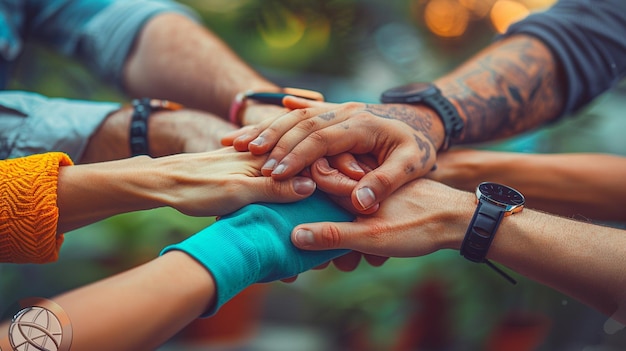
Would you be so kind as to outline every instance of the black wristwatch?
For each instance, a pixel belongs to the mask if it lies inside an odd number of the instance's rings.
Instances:
[[[476,195],[478,203],[472,219],[469,225],[460,249],[460,254],[468,260],[478,263],[485,263],[508,280],[514,284],[516,283],[514,279],[502,271],[485,258],[502,219],[506,216],[522,211],[525,203],[525,198],[519,191],[507,186],[495,183],[487,182],[480,183],[476,190]]]
[[[450,147],[451,139],[459,137],[464,128],[464,123],[455,107],[448,99],[444,97],[439,89],[434,84],[418,82],[389,89],[383,92],[380,99],[382,103],[423,104],[435,110],[442,121],[445,132],[445,139],[439,151],[445,151]]]

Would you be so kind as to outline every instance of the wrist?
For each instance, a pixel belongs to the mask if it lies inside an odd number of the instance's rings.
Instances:
[[[475,195],[469,192],[448,188],[452,191],[447,199],[442,199],[441,203],[445,206],[441,216],[436,221],[443,224],[444,228],[438,231],[437,239],[439,248],[446,249],[460,250],[468,225],[472,218],[476,205]]]
[[[151,155],[150,151],[151,151],[149,139],[149,121],[152,114],[158,111],[166,110],[173,111],[181,109],[183,105],[166,100],[164,100],[145,98],[133,100],[132,104],[133,108],[133,112],[131,116],[129,132],[129,144],[131,156],[146,155]]]
[[[132,108],[127,106],[119,109],[109,114],[104,120],[100,126],[90,138],[88,143],[78,163],[82,164],[87,163],[101,162],[125,158],[130,156],[128,148],[128,133],[132,112]]]
[[[297,88],[286,87],[277,90],[279,91],[259,91],[249,90],[238,93],[232,101],[229,111],[229,119],[232,124],[239,125],[245,125],[244,122],[248,123],[250,121],[244,121],[243,116],[248,105],[252,102],[283,107],[282,101],[284,97],[289,95],[317,101],[324,101],[324,98],[322,94],[318,92],[310,90]]]

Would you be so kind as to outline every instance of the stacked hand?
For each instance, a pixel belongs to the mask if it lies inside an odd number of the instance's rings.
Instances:
[[[436,149],[427,132],[429,128],[422,128],[415,130],[401,120],[419,119],[415,112],[398,105],[370,105],[359,103],[334,104],[317,102],[287,96],[283,101],[285,106],[295,110],[274,120],[266,120],[255,126],[243,128],[226,136],[221,142],[225,145],[232,145],[239,151],[248,151],[258,155],[268,153],[268,159],[262,169],[263,174],[278,180],[284,180],[297,174],[322,156],[333,156],[345,153],[356,155],[369,155],[380,165],[367,174],[355,158],[346,154],[338,162],[337,167],[340,171],[355,177],[361,177],[350,194],[353,208],[362,213],[370,213],[376,210],[379,203],[404,184],[427,173],[435,163]]]

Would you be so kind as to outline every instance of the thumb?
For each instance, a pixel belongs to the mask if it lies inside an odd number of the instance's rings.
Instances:
[[[360,226],[359,222],[320,222],[316,223],[309,223],[296,226],[292,232],[292,243],[298,248],[306,250],[321,250],[336,249],[341,248],[362,251],[358,248],[362,245],[356,240],[357,236],[356,234]]]
[[[308,197],[316,190],[316,183],[310,178],[297,176],[283,181],[276,181],[269,177],[259,177],[253,178],[259,183],[251,185],[250,190],[253,192],[252,197],[252,202],[288,203],[298,201]]]

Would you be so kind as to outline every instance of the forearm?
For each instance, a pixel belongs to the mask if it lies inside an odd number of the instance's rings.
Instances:
[[[57,203],[59,209],[58,232],[67,232],[112,216],[117,214],[160,207],[164,205],[160,197],[163,191],[158,185],[165,179],[156,167],[153,159],[141,156],[130,159],[94,164],[69,166],[59,168]]]
[[[453,140],[454,144],[474,143],[508,137],[539,126],[559,116],[564,104],[562,75],[550,51],[541,41],[525,35],[516,35],[493,44],[455,70],[435,82],[442,91],[444,96],[448,97],[457,108],[465,124],[465,129],[458,140]]]
[[[623,273],[626,268],[626,259],[624,253],[626,246],[626,236],[623,230],[599,226],[549,215],[530,210],[525,210],[503,220],[490,250],[489,258],[499,262],[527,277],[554,288],[587,304],[623,323],[626,323],[626,280]]]
[[[472,192],[480,182],[488,180],[512,186],[525,195],[528,207],[568,217],[583,218],[594,220],[625,221],[626,215],[623,210],[626,206],[626,187],[622,179],[626,173],[626,161],[623,157],[601,154],[532,154],[471,150],[455,150],[440,157],[438,161],[438,169],[430,173],[429,177],[454,187]]]
[[[212,302],[215,292],[214,282],[206,269],[189,256],[176,250],[148,263],[112,277],[52,298],[67,314],[71,322],[73,337],[71,349],[75,351],[120,350],[153,350],[205,311]]]
[[[184,16],[176,14],[164,14],[153,17],[144,27],[125,65],[124,82],[126,88],[133,96],[146,96],[170,99],[191,107],[205,110],[226,117],[231,102],[237,93],[248,89],[263,90],[277,90],[276,86],[268,81],[243,62],[230,48],[212,33]]]

